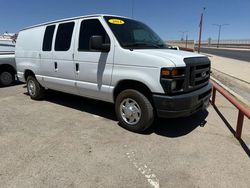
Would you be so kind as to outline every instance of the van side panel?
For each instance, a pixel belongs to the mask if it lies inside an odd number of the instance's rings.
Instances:
[[[35,28],[34,28],[22,31],[19,34],[17,40],[15,52],[16,63],[17,63],[18,76],[20,80],[23,80],[23,75],[26,69],[27,70],[32,70],[34,73],[39,75],[40,61],[40,53],[42,45],[42,41],[44,32],[44,27],[37,27]],[[41,77],[38,76],[37,79],[41,81]],[[27,42],[27,41],[31,41],[32,42]]]

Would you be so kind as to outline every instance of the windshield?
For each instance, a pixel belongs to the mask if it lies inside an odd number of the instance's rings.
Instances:
[[[123,48],[132,49],[159,49],[164,49],[168,48],[165,44],[163,40],[152,30],[146,25],[138,21],[133,20],[124,18],[105,16],[104,18],[113,32],[118,41]]]

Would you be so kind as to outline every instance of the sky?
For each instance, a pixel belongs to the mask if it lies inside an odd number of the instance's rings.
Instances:
[[[210,37],[213,39],[217,39],[218,35],[218,28],[212,24],[230,24],[221,28],[221,39],[250,39],[250,0],[70,0],[14,0],[8,1],[4,0],[0,0],[0,33],[8,32],[11,33],[16,33],[21,29],[32,25],[63,18],[85,15],[92,14],[97,14],[101,13],[118,15],[132,17],[132,7],[134,7],[134,18],[143,22],[148,25],[165,40],[178,39],[182,37],[181,31],[187,31],[188,35],[188,38],[198,40],[200,16],[204,6],[206,8],[204,15],[203,34],[201,39],[206,40]]]

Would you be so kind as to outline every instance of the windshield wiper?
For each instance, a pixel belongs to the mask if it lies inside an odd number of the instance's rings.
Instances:
[[[164,44],[157,44],[158,47],[162,47],[166,48],[166,45]]]
[[[136,42],[134,43],[130,43],[124,44],[124,47],[141,47],[139,46],[152,47],[159,48],[162,46],[160,45],[159,45],[151,43]]]

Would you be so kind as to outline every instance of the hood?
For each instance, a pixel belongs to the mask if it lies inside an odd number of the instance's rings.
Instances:
[[[176,67],[186,66],[186,64],[184,62],[184,58],[195,57],[206,57],[203,55],[197,54],[192,52],[188,52],[179,50],[165,49],[140,49],[138,50],[134,50],[138,53],[141,53],[147,55],[155,56],[156,57],[160,57],[164,59],[170,60]]]

